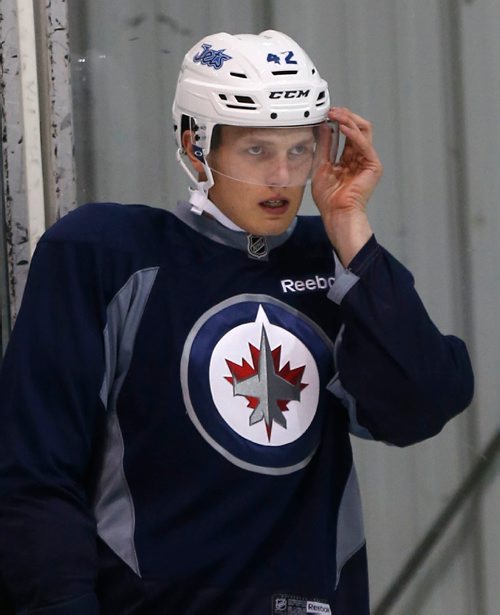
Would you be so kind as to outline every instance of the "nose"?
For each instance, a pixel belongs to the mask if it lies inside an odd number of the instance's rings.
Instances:
[[[280,156],[269,162],[266,171],[266,185],[273,186],[279,186],[281,187],[289,185],[290,181],[290,169],[289,162],[286,156]]]

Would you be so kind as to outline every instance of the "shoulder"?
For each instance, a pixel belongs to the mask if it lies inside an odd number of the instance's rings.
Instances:
[[[94,244],[104,247],[128,252],[154,241],[155,237],[161,237],[169,226],[174,223],[175,217],[165,210],[145,205],[127,205],[115,203],[90,203],[81,206],[66,215],[45,232],[40,242],[64,242],[86,244]]]
[[[79,293],[84,286],[101,297],[106,305],[121,287],[137,272],[158,267],[170,260],[169,244],[172,231],[168,229],[176,225],[176,219],[170,212],[144,205],[125,205],[113,203],[94,203],[84,205],[69,213],[47,230],[38,243],[30,268],[30,285],[45,285],[48,277],[57,278],[56,282],[67,293],[74,292]],[[96,288],[102,289],[98,294]]]

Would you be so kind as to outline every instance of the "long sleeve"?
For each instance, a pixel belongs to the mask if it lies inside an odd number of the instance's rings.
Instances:
[[[47,615],[94,615],[98,613],[98,604],[93,592],[97,564],[95,523],[90,512],[89,492],[93,465],[98,463],[97,446],[103,423],[103,408],[99,398],[104,362],[102,336],[103,319],[95,253],[77,244],[41,241],[34,256],[21,309],[3,362],[0,385],[0,568],[18,611],[41,612]]]
[[[336,345],[337,373],[328,388],[348,407],[353,433],[401,446],[420,441],[439,433],[447,421],[467,407],[473,396],[473,373],[465,344],[457,337],[441,334],[429,317],[415,289],[412,275],[372,237],[345,271],[337,262],[336,281],[329,294],[330,298],[339,305],[344,323]]]

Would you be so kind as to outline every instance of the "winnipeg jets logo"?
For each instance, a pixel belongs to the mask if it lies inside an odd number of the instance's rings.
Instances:
[[[264,307],[260,306],[254,321],[233,328],[224,335],[214,349],[210,364],[210,377],[211,391],[216,408],[224,420],[241,436],[253,442],[268,446],[287,444],[301,437],[315,416],[319,393],[319,380],[315,361],[305,345],[290,332],[270,322]]]
[[[271,438],[273,422],[274,422],[286,429],[287,423],[284,413],[288,410],[287,405],[289,401],[300,401],[301,390],[308,385],[300,382],[305,366],[291,370],[288,362],[283,369],[279,369],[281,347],[271,350],[266,331],[263,325],[261,337],[260,350],[249,344],[253,362],[253,367],[244,360],[241,366],[227,360],[227,364],[233,375],[226,378],[233,386],[233,396],[245,396],[248,401],[248,407],[254,409],[249,418],[249,425],[252,426],[260,422],[264,421],[269,442]]]
[[[325,413],[326,384],[333,373],[333,345],[322,329],[305,315],[285,303],[267,295],[242,294],[225,300],[206,310],[193,325],[186,339],[181,360],[181,383],[187,416],[206,444],[231,463],[247,471],[270,475],[284,475],[301,470],[309,463],[320,443]]]
[[[218,49],[220,50],[213,49],[211,44],[206,43],[202,43],[203,50],[198,52],[193,58],[193,62],[198,63],[219,70],[221,69],[225,61],[232,59],[232,57],[224,53],[225,49]]]

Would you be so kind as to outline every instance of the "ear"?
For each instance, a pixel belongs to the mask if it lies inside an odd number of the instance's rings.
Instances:
[[[198,157],[194,155],[193,148],[193,144],[192,140],[193,132],[186,129],[182,135],[182,145],[183,149],[186,153],[195,171],[201,176],[200,179],[202,181],[206,180],[203,164]]]

